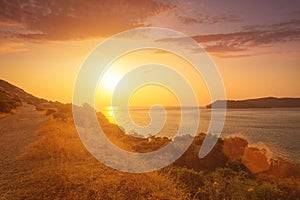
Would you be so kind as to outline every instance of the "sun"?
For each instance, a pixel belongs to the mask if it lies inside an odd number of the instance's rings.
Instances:
[[[101,82],[102,82],[102,85],[103,89],[110,91],[113,91],[118,83],[120,79],[120,77],[114,72],[110,72],[105,74],[104,74],[103,78]]]
[[[120,72],[116,70],[114,70],[108,69],[103,75],[97,84],[97,85],[94,96],[95,102],[95,106],[99,109],[101,110],[102,108],[107,106],[111,106],[112,96],[117,85],[122,78],[122,76]]]

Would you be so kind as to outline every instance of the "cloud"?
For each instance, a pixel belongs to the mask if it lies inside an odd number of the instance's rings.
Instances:
[[[0,44],[0,55],[3,55],[11,53],[23,51],[27,51],[27,50],[24,43],[16,42],[9,42],[1,41]]]
[[[266,47],[270,47],[275,45],[276,43],[294,41],[300,41],[300,20],[292,20],[284,22],[268,25],[263,26],[263,25],[243,27],[241,31],[236,32],[215,34],[201,35],[196,35],[191,37],[199,43],[209,52],[218,56],[223,57],[240,57],[244,55],[247,56],[252,55],[248,53],[255,48]],[[160,42],[171,42],[182,43],[187,40],[180,38],[171,38],[169,39],[160,40]]]
[[[300,20],[291,20],[291,21],[264,26],[258,26],[244,27],[242,31],[224,34],[201,35],[192,37],[199,43],[204,43],[204,45],[207,50],[208,51],[216,53],[227,53],[241,51],[246,51],[256,47],[265,47],[272,46],[276,43],[281,42],[295,41],[299,41],[300,37]]]
[[[66,0],[62,1],[58,0],[50,1],[45,0],[37,1],[33,0],[29,1],[21,0],[12,1],[4,0],[0,0],[0,38],[29,39],[40,41],[47,40],[75,40],[102,37],[111,35],[127,29],[143,25],[145,19],[150,16],[154,15],[172,8],[174,5],[167,1],[145,0],[103,0],[99,1],[95,0]],[[14,24],[12,27],[10,24]]]
[[[300,15],[300,10],[296,10],[298,11],[293,11],[289,13],[289,15],[299,17]]]
[[[179,21],[183,23],[184,24],[192,24],[199,23],[199,20],[197,18],[189,17],[182,16],[178,16]]]
[[[238,16],[231,14],[230,15],[226,14],[222,14],[214,16],[211,16],[198,13],[195,17],[185,16],[178,16],[179,21],[184,24],[188,25],[189,24],[214,24],[226,22],[240,22],[242,21]]]

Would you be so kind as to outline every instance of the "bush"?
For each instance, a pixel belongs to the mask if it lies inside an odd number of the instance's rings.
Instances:
[[[195,199],[299,199],[300,193],[300,183],[299,179],[277,179],[273,177],[266,176],[263,178],[253,176],[246,171],[235,171],[230,168],[219,168],[211,172],[197,172],[191,169],[173,166],[161,170],[161,173],[166,174],[177,183],[178,187],[182,187]]]

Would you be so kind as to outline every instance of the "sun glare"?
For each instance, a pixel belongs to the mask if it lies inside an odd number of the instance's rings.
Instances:
[[[105,74],[102,80],[102,85],[105,90],[113,91],[116,86],[118,83],[120,79],[120,78],[116,73],[112,72],[111,73]]]

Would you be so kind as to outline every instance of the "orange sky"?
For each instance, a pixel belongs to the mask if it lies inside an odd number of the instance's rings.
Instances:
[[[0,78],[4,79],[39,97],[64,102],[71,102],[74,82],[81,65],[92,50],[102,41],[113,34],[136,27],[153,26],[170,28],[188,35],[201,44],[209,53],[218,67],[223,79],[228,99],[241,99],[267,96],[290,97],[300,97],[300,84],[299,80],[300,68],[300,5],[298,1],[266,1],[262,3],[258,1],[245,2],[235,1],[229,1],[225,4],[221,1],[160,1],[156,0],[124,1],[54,1],[50,2],[46,1],[19,1],[18,3],[1,1],[0,12]],[[140,63],[148,59],[140,54],[119,61],[120,73],[129,69],[129,65]],[[201,79],[198,86],[196,79],[191,81],[197,90],[197,95],[202,106],[211,102]],[[152,100],[140,100],[152,90],[146,88],[144,92],[137,93],[132,101],[134,105],[150,104]],[[166,97],[157,99],[169,105],[175,104],[171,97]],[[179,62],[172,58],[169,64],[180,69]],[[185,70],[186,75],[192,80],[192,70]],[[109,91],[103,97],[109,99]],[[167,59],[157,56],[158,61]],[[99,104],[106,104],[109,100],[105,100]],[[156,88],[157,92],[163,94],[163,92]]]

